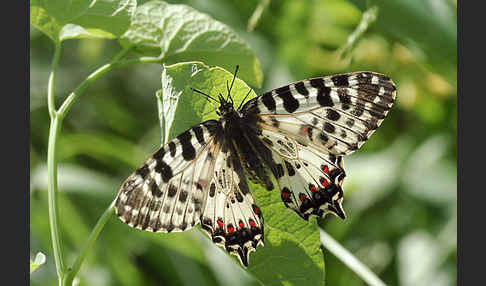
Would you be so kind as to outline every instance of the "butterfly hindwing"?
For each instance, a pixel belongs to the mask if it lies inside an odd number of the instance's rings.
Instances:
[[[230,253],[237,256],[244,266],[248,266],[249,253],[256,250],[257,245],[263,245],[263,218],[260,210],[256,205],[252,194],[249,189],[246,178],[244,173],[237,153],[232,142],[223,140],[219,149],[214,170],[214,176],[211,182],[203,214],[201,220],[201,226],[208,234],[216,244],[222,246]]]
[[[341,186],[345,176],[345,173],[342,167],[342,156],[338,156],[331,154],[322,153],[315,149],[304,146],[299,143],[295,140],[284,135],[268,130],[263,129],[261,137],[264,143],[272,152],[273,161],[276,165],[274,173],[276,179],[281,193],[281,199],[287,207],[295,211],[298,215],[307,220],[311,214],[321,216],[330,212],[344,219],[345,215],[341,205],[343,192]]]

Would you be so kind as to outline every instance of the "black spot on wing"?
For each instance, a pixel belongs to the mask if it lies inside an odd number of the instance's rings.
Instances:
[[[176,144],[172,141],[168,143],[169,150],[170,152],[170,156],[173,157],[175,156],[176,152]]]
[[[320,141],[321,140],[325,145],[329,139],[327,135],[322,132],[319,134]]]
[[[268,146],[273,146],[273,142],[269,139],[265,137],[262,139],[266,144],[270,145]]]
[[[294,86],[297,91],[302,95],[306,97],[308,97],[309,93],[309,92],[305,86],[303,82],[299,82],[294,85]]]
[[[294,176],[296,174],[295,171],[294,166],[293,168],[292,164],[287,161],[284,161],[289,174],[289,176]]]
[[[330,92],[331,90],[330,88],[325,86],[324,84],[324,80],[321,78],[314,78],[316,79],[311,79],[310,82],[311,86],[317,89],[318,90],[317,99],[318,103],[322,106],[332,106],[334,105],[330,96]]]
[[[272,168],[272,171],[277,179],[283,176],[284,174],[283,166],[281,164],[278,164],[274,165],[274,168]]]
[[[172,177],[173,175],[171,167],[168,165],[162,160],[157,160],[156,163],[156,165],[154,169],[157,172],[161,174],[162,179],[164,182],[168,182]]]
[[[199,143],[200,144],[202,145],[205,144],[204,133],[203,135],[203,130],[200,126],[196,126],[192,128]]]
[[[332,76],[331,79],[333,82],[335,86],[348,86],[349,84],[348,79],[348,75],[334,75],[336,76]]]
[[[284,107],[287,112],[292,113],[297,110],[299,106],[299,102],[298,101],[292,94],[289,86],[285,86],[275,90],[275,91],[277,95],[278,96],[283,99],[283,103]]]
[[[335,121],[339,120],[340,116],[341,117],[339,113],[332,109],[327,109],[327,118],[330,120]]]
[[[142,177],[144,180],[146,177],[149,173],[150,172],[148,167],[147,164],[144,164],[143,166],[136,170],[136,173]]]
[[[337,91],[340,102],[344,105],[348,105],[352,104],[350,95],[348,95],[346,89],[344,88],[339,88]]]
[[[364,108],[360,107],[355,107],[357,108],[353,109],[350,113],[355,116],[358,117],[360,117],[364,112]]]
[[[216,187],[215,183],[211,183],[210,187],[209,194],[210,197],[214,197],[215,193],[215,189]]]
[[[345,123],[347,126],[351,128],[355,124],[355,120],[351,118],[349,118]]]
[[[190,132],[186,131],[177,136],[177,138],[181,144],[182,148],[182,155],[184,159],[184,160],[189,161],[194,159],[196,154],[195,155],[195,150],[191,143],[191,136]]]
[[[174,197],[177,192],[177,189],[175,185],[171,184],[170,183],[168,190],[168,196],[170,197]]]
[[[157,197],[161,197],[163,193],[161,191],[157,184],[156,185],[155,181],[152,181],[150,184],[150,190],[153,196]]]
[[[186,191],[181,191],[180,195],[179,196],[179,201],[183,203],[187,200],[188,192]]]
[[[324,125],[324,130],[329,133],[331,133],[331,134],[335,132],[335,126],[327,122],[325,122]]]
[[[267,109],[271,111],[275,111],[276,107],[276,103],[272,95],[272,92],[268,92],[263,95],[262,96],[262,101],[267,108]]]
[[[165,151],[163,147],[161,148],[155,153],[154,154],[152,157],[156,160],[159,161],[157,160],[162,160],[163,157],[165,153]]]

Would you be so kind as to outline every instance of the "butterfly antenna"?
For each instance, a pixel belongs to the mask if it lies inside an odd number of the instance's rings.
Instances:
[[[211,99],[218,103],[220,102],[209,95],[203,92],[193,88],[190,89],[195,92],[205,96],[207,99]]]
[[[236,65],[236,66],[233,79],[232,80],[231,86],[229,88],[228,85],[228,81],[227,84],[228,94],[228,98],[230,98],[233,104],[233,100],[230,94],[236,77],[237,73],[239,69],[239,65]]]
[[[244,98],[242,102],[240,104],[238,108],[238,110],[239,110],[241,106],[242,106],[246,99],[249,95],[251,93],[252,89],[250,88],[249,92],[247,94]]]

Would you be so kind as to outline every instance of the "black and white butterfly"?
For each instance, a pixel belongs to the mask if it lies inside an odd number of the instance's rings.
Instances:
[[[345,214],[342,208],[343,194],[342,185],[345,175],[341,157],[359,149],[381,123],[392,106],[396,96],[396,89],[389,77],[375,72],[357,72],[303,80],[270,91],[250,100],[240,108],[234,109],[231,92],[237,69],[226,99],[220,94],[218,110],[219,120],[208,120],[187,130],[160,148],[122,184],[116,200],[116,212],[122,221],[133,227],[154,232],[185,231],[199,223],[217,245],[224,247],[230,253],[236,255],[244,266],[248,266],[249,253],[264,243],[264,223],[262,214],[249,188],[247,178],[262,185],[269,190],[278,189],[284,204],[306,220],[312,215],[320,217],[328,213],[333,213],[344,220]],[[210,95],[197,91],[212,99]]]

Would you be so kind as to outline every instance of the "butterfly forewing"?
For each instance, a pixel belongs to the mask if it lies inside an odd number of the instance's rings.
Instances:
[[[282,133],[323,152],[339,155],[349,154],[358,149],[380,125],[394,102],[396,94],[393,82],[386,76],[371,72],[358,72],[300,81],[268,92],[255,99],[253,104],[246,104],[243,108],[243,112],[253,113],[258,110],[259,125],[264,129],[268,128]]]
[[[199,222],[203,206],[204,195],[207,191],[214,167],[214,161],[209,158],[209,154],[215,144],[215,137],[220,124],[216,121],[212,120],[200,124],[186,131],[162,147],[155,153],[123,183],[116,200],[116,212],[120,219],[131,226],[145,230],[157,232],[183,231],[192,227]]]

